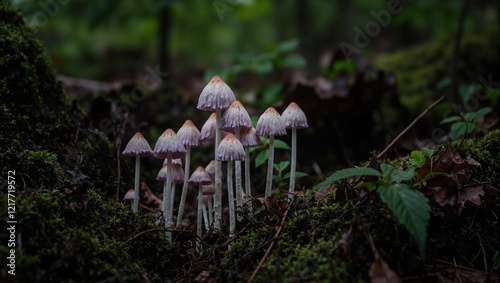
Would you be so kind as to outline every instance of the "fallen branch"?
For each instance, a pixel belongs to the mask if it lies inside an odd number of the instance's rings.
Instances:
[[[120,245],[120,248],[124,246],[130,242],[143,235],[152,232],[158,232],[163,231],[174,232],[178,232],[190,234],[191,234],[195,236],[197,235],[191,232],[192,231],[179,230],[168,228],[154,228],[140,232],[136,234],[132,237],[128,239]]]
[[[376,156],[376,159],[380,159],[400,138],[419,120],[424,116],[433,108],[443,100],[444,100],[445,96],[444,95],[439,98],[432,104],[429,106],[417,117],[396,137],[383,151]]]
[[[249,283],[253,281],[259,270],[269,255],[271,251],[283,228],[289,211],[296,199],[296,195],[295,194],[283,215],[277,230],[266,252],[260,261],[258,265],[250,277],[247,282]]]

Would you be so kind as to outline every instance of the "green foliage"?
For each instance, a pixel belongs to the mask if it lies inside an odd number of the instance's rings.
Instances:
[[[255,162],[255,168],[259,167],[265,163],[268,159],[269,155],[269,138],[265,137],[260,137],[261,142],[261,146],[259,147],[254,147],[250,148],[250,152],[252,152],[259,151],[259,152],[256,157]],[[282,140],[275,138],[274,139],[274,149],[292,150],[291,149],[291,148],[287,143]]]
[[[281,161],[283,162],[275,163],[274,162],[273,167],[277,173],[275,174],[277,175],[273,175],[273,180],[277,181],[278,185],[277,186],[278,189],[283,188],[288,185],[288,181],[290,177],[290,173],[288,170],[285,174],[285,170],[289,167],[290,163],[289,161]],[[308,174],[303,172],[295,172],[295,177],[297,178],[304,177],[308,176]]]
[[[400,182],[409,181],[415,176],[414,172],[417,167],[411,167],[406,170],[398,170],[392,165],[384,163],[380,165],[381,171],[376,170],[372,168],[361,167],[349,168],[337,171],[325,180],[314,187],[315,190],[342,179],[354,177],[369,176],[380,177],[377,181],[359,183],[355,188],[366,187],[370,190],[377,190],[381,199],[388,207],[401,224],[408,230],[415,240],[421,253],[424,254],[427,231],[427,227],[430,217],[430,207],[428,203],[428,199],[420,192],[408,185]],[[419,163],[425,163],[425,155],[414,153]],[[426,150],[426,154],[432,155],[432,151]]]
[[[462,136],[467,134],[471,134],[477,127],[474,122],[477,119],[491,112],[493,110],[489,107],[485,107],[473,112],[462,113],[458,116],[454,116],[448,117],[442,120],[441,124],[451,123],[450,132],[451,130],[451,136],[452,140],[456,140]]]

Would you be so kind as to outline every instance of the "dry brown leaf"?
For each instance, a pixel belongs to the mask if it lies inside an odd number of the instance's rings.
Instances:
[[[369,271],[369,275],[372,283],[394,283],[401,282],[400,278],[397,275],[388,265],[385,261],[378,256],[372,264]]]

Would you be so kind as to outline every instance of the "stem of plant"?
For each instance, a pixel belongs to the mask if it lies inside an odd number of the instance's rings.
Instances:
[[[197,220],[197,235],[201,242],[202,233],[202,213],[204,209],[203,208],[203,202],[202,198],[203,198],[202,186],[200,183],[199,187],[198,198]],[[201,248],[201,243],[200,241],[197,246],[199,251]]]
[[[222,212],[222,182],[221,178],[222,170],[221,161],[217,160],[217,150],[221,140],[221,132],[220,128],[221,120],[221,110],[216,108],[216,129],[215,152],[215,182],[214,187],[215,185],[214,204],[214,229],[219,231],[221,226]]]
[[[228,161],[227,170],[227,188],[228,192],[229,214],[229,219],[230,223],[229,232],[229,236],[230,238],[234,236],[235,230],[235,208],[234,204],[233,185],[233,180],[232,173],[234,169],[233,166],[233,162],[235,162],[230,160]],[[228,249],[230,249],[230,246],[228,246]]]
[[[212,224],[213,226],[213,207],[212,196],[208,196],[208,200],[207,204],[208,210],[208,218],[207,218],[209,225],[207,226],[207,230],[209,230],[209,228]]]
[[[140,156],[138,155],[136,155],[135,168],[135,172],[134,191],[134,198],[132,207],[132,211],[135,213],[139,212],[138,211],[139,199],[139,189],[140,161]]]
[[[169,197],[170,197],[172,169],[172,158],[171,153],[168,153],[167,158],[167,176],[166,176],[164,189],[163,196],[163,214],[165,221],[165,228],[170,228],[172,224],[172,217],[170,213],[170,201]],[[172,235],[170,231],[166,231],[166,235],[169,242],[171,243],[172,241]]]
[[[268,161],[267,174],[266,181],[265,196],[266,198],[270,196],[272,191],[272,181],[273,173],[274,153],[274,135],[270,135],[269,138],[269,152]]]
[[[240,208],[243,204],[243,196],[244,194],[242,185],[241,170],[241,161],[237,160],[239,161],[235,161],[235,179],[236,205]],[[240,139],[240,128],[236,126],[235,131],[235,136],[239,141]],[[241,220],[242,216],[238,216],[238,220]]]
[[[290,174],[289,189],[289,193],[288,199],[291,200],[293,196],[295,187],[296,165],[297,145],[297,140],[296,133],[297,129],[296,128],[292,128],[291,145],[292,149],[291,156]]]
[[[208,231],[210,226],[209,221],[210,223],[209,216],[207,214],[207,206],[209,205],[203,204],[202,205],[203,211],[203,215],[205,227],[206,231]]]
[[[245,191],[246,197],[245,202],[247,203],[247,207],[250,213],[252,213],[252,204],[249,200],[251,196],[251,192],[250,175],[250,158],[249,147],[245,147],[245,151],[246,155],[245,160]]]
[[[190,152],[191,147],[190,145],[186,145],[186,149],[187,153],[185,159],[185,165],[184,174],[185,172],[184,178],[181,196],[180,202],[179,204],[179,208],[176,227],[179,228],[183,218],[185,202],[187,194],[188,188],[188,180],[190,168]]]

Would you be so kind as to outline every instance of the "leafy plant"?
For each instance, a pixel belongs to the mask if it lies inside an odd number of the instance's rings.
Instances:
[[[352,177],[370,176],[379,177],[375,182],[363,182],[357,185],[355,188],[366,187],[370,190],[377,190],[381,200],[386,204],[396,218],[410,233],[416,242],[421,254],[424,252],[427,233],[427,227],[430,217],[430,207],[428,203],[428,199],[420,192],[416,190],[411,186],[402,182],[411,180],[415,175],[414,171],[418,167],[411,167],[406,170],[397,170],[394,166],[387,164],[380,164],[381,172],[372,168],[359,167],[349,168],[337,171],[325,180],[314,187],[314,191],[324,186],[340,180]],[[421,157],[416,154],[419,162],[422,162]]]
[[[281,162],[272,164],[274,168],[277,172],[277,174],[273,176],[273,180],[275,180],[278,182],[278,186],[276,187],[280,188],[287,187],[285,186],[289,184],[287,182],[290,178],[290,173],[289,171],[284,174],[285,170],[289,167],[290,163],[289,161],[283,161]],[[308,176],[308,174],[304,172],[296,172],[295,176],[296,178]]]
[[[491,107],[486,107],[478,110],[474,112],[466,112],[468,113],[461,112],[458,116],[454,116],[448,117],[442,120],[440,124],[452,123],[450,128],[452,140],[456,140],[463,135],[472,133],[477,127],[474,121],[478,118],[484,116],[492,111]]]

